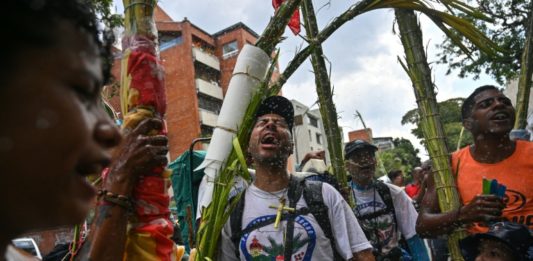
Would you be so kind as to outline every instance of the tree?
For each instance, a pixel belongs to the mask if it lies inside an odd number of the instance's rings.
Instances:
[[[112,30],[118,27],[123,26],[123,16],[119,14],[112,13],[113,0],[91,0],[95,13],[97,14],[100,21],[105,27],[107,29]]]
[[[418,156],[419,150],[415,148],[412,144],[410,140],[403,138],[395,138],[393,141],[395,147],[393,149],[379,152],[379,159],[382,162],[386,172],[394,169],[398,169],[403,170],[404,174],[409,175],[414,167],[422,165],[420,159]],[[387,174],[382,172],[382,169],[380,175],[384,175]]]
[[[487,14],[494,19],[494,23],[490,24],[467,15],[463,14],[457,15],[470,21],[494,42],[498,44],[504,51],[501,56],[490,56],[482,52],[477,51],[471,55],[472,59],[467,56],[455,45],[447,38],[443,43],[436,45],[440,50],[438,63],[447,64],[449,68],[446,74],[450,74],[452,70],[459,70],[459,77],[465,77],[472,74],[476,80],[482,72],[492,76],[498,83],[502,85],[508,80],[516,77],[520,71],[521,67],[521,58],[523,50],[528,21],[528,15],[531,1],[525,0],[471,0],[468,2],[474,2],[479,10]],[[466,43],[465,46],[472,47],[472,43]],[[458,37],[462,38],[461,34],[453,33]]]
[[[454,150],[457,146],[462,127],[461,114],[461,107],[464,101],[464,98],[453,98],[438,103],[438,106],[446,138],[446,144],[450,150]],[[412,109],[403,116],[401,121],[402,125],[409,123],[416,125],[411,131],[421,142],[424,146],[427,144],[422,133],[422,128],[420,124],[420,117],[417,109]],[[469,132],[464,132],[461,141],[460,147],[463,147],[474,142]]]

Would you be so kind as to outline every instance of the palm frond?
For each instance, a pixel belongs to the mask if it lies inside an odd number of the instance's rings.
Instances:
[[[487,21],[492,21],[490,17],[470,6],[458,0],[442,0],[438,1],[420,0],[361,0],[336,17],[317,34],[313,41],[309,42],[309,45],[299,51],[289,63],[277,82],[273,84],[273,88],[280,89],[301,64],[311,55],[316,45],[320,44],[327,40],[336,30],[349,21],[362,14],[375,10],[389,8],[397,8],[407,10],[414,10],[422,13],[430,18],[454,43],[458,45],[465,54],[470,55],[474,50],[467,48],[460,37],[463,36],[477,48],[492,56],[498,56],[506,51],[492,41],[471,23],[464,19],[439,10],[432,5],[441,6],[450,10],[458,10],[472,17]]]

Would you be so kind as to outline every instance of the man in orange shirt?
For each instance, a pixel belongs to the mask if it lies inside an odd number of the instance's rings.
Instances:
[[[533,229],[533,181],[533,161],[531,157],[533,153],[533,143],[525,141],[510,141],[509,136],[515,121],[515,110],[510,101],[496,86],[480,86],[465,101],[462,107],[463,126],[472,133],[475,143],[456,152],[452,155],[452,163],[453,173],[457,173],[456,182],[463,205],[457,210],[444,213],[440,213],[435,186],[433,179],[428,179],[428,189],[423,201],[417,224],[417,233],[426,236],[435,236],[448,233],[459,226],[467,226],[472,233],[485,232],[487,223],[504,219],[514,222],[521,223]],[[482,178],[494,179],[508,187],[504,199],[494,195],[482,195]]]

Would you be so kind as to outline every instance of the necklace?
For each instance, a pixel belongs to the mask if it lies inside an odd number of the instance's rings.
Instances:
[[[373,244],[375,248],[377,248],[378,253],[381,253],[382,247],[382,243],[379,237],[379,235],[377,221],[378,216],[371,218],[369,222],[371,225],[371,232],[373,232],[375,240],[374,244]],[[364,191],[368,190],[368,189],[372,188],[372,192],[374,194],[372,195],[373,199],[372,201],[373,209],[372,213],[376,213],[376,186],[373,182],[363,189],[359,189],[360,187],[352,181],[351,184],[352,194],[354,198],[356,198],[355,191],[355,190]],[[363,216],[360,212],[356,203],[355,210],[356,217],[358,217],[359,218]],[[365,230],[365,234],[370,233],[370,231],[366,232]]]

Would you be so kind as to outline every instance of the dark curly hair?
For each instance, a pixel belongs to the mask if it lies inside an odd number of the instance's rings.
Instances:
[[[44,48],[53,45],[57,40],[57,36],[54,29],[60,21],[66,21],[71,23],[78,29],[83,30],[92,37],[98,48],[102,61],[104,83],[108,82],[111,76],[110,72],[112,64],[111,47],[114,41],[113,34],[102,30],[99,27],[93,6],[90,0],[6,0],[2,2],[4,12],[0,17],[0,22],[3,26],[3,36],[0,42],[0,79],[4,79],[14,67],[15,63],[15,59],[19,53],[28,48]]]
[[[492,85],[486,85],[476,88],[473,92],[473,93],[468,96],[463,103],[462,107],[461,108],[461,113],[462,121],[463,121],[471,116],[472,111],[475,104],[475,102],[474,98],[480,93],[487,90],[493,90],[500,91],[502,90],[497,87]]]
[[[401,176],[403,174],[402,170],[395,169],[390,171],[389,171],[387,175],[391,181],[392,181],[399,176]]]

